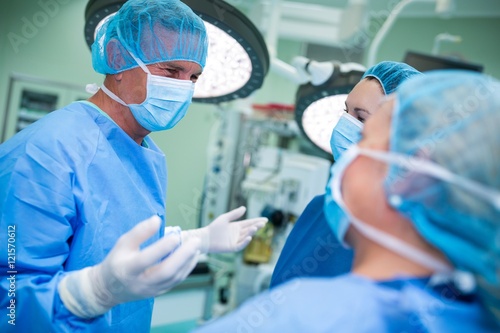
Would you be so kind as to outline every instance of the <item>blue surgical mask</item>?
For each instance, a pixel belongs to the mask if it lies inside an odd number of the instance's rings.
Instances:
[[[335,177],[336,171],[342,168],[341,163],[349,163],[349,160],[340,158],[343,152],[347,150],[350,146],[360,141],[361,137],[361,131],[363,127],[362,123],[346,112],[342,114],[332,133],[330,143],[335,162],[332,166],[330,174],[330,179],[326,188],[325,204],[324,211],[328,221],[333,231],[340,243],[345,247],[349,247],[344,241],[345,235],[349,226],[349,222],[342,208],[337,204],[333,198],[331,190],[331,183],[333,178]]]
[[[194,91],[194,83],[188,80],[180,80],[151,74],[148,68],[138,59],[134,57],[140,66],[147,74],[147,94],[145,100],[140,104],[127,104],[103,85],[101,88],[109,97],[121,104],[129,108],[137,121],[140,125],[149,131],[158,131],[170,129],[173,127],[184,117],[191,102]]]
[[[342,153],[352,145],[360,141],[361,137],[361,132],[363,128],[363,124],[358,120],[346,112],[342,114],[332,133],[330,144],[335,161],[339,159]]]
[[[331,168],[331,175],[326,188],[324,211],[327,221],[338,240],[344,247],[349,247],[347,243],[344,240],[350,224],[348,219],[344,211],[335,200],[333,193],[334,186],[334,182],[338,181],[339,179],[338,175],[342,173],[345,169],[352,161],[357,156],[353,154],[343,154],[341,158],[336,158],[334,163]]]
[[[349,225],[349,221],[342,208],[334,201],[330,186],[327,186],[326,191],[324,208],[324,212],[326,219],[337,239],[345,248],[349,248],[349,245],[344,241],[346,232],[347,232]]]

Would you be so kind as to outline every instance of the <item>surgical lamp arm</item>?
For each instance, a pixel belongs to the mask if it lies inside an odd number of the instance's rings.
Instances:
[[[338,66],[340,73],[346,73],[352,71],[365,71],[366,69],[362,64],[350,62],[348,63],[343,63],[332,61],[320,62],[306,58],[307,57],[298,56],[292,59],[292,64],[286,63],[277,58],[273,58],[271,62],[271,67],[276,73],[297,84],[302,85],[310,82],[312,84],[316,86],[323,84],[335,74],[336,64]]]
[[[397,18],[406,6],[413,2],[431,2],[436,1],[436,13],[440,15],[446,15],[450,12],[453,7],[453,0],[402,0],[396,5],[374,38],[369,48],[367,58],[367,63],[368,67],[375,65],[376,61],[376,56],[381,43]]]

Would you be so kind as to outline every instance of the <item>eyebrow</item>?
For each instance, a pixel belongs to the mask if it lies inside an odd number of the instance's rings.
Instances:
[[[159,66],[164,67],[169,67],[176,70],[182,71],[186,71],[185,67],[180,65],[174,64],[176,63],[172,63],[166,62],[168,63],[160,63]],[[197,71],[199,72],[194,73],[194,75],[201,75],[202,73],[202,71]]]
[[[357,112],[365,112],[370,115],[372,114],[371,112],[363,108],[356,107],[352,109],[354,110],[352,111]],[[349,110],[349,108],[346,101],[345,104],[344,102],[345,106],[345,107],[348,112]]]
[[[373,114],[369,111],[363,108],[354,108],[354,111],[359,112],[365,112],[370,115],[371,115]]]

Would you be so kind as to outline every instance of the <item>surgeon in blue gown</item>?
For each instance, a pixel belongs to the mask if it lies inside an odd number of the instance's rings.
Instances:
[[[323,208],[325,200],[325,195],[319,195],[312,199],[298,219],[289,235],[273,272],[270,286],[274,287],[295,277],[318,276],[330,277],[348,272],[351,268],[353,256],[352,250],[344,247],[337,241],[327,223]],[[383,61],[369,68],[364,74],[362,79],[349,94],[346,101],[346,112],[341,118],[335,127],[331,140],[331,146],[335,161],[339,159],[341,154],[352,144],[359,141],[363,122],[374,113],[386,95],[392,93],[396,87],[410,77],[421,74],[420,72],[405,63],[389,61]]]
[[[440,332],[498,332],[500,327],[500,244],[497,239],[500,232],[500,131],[500,82],[480,73],[448,70],[431,72],[406,80],[365,123],[361,141],[344,152],[333,168],[325,204],[327,222],[338,241],[353,247],[355,255],[351,272],[334,278],[296,278],[250,299],[233,312],[196,329],[195,333],[257,332],[261,333],[282,332]]]
[[[147,134],[151,132],[172,128],[182,119],[191,101],[194,85],[206,62],[208,43],[204,22],[179,0],[129,0],[99,30],[92,48],[93,67],[97,72],[106,75],[103,86],[87,101],[76,102],[53,112],[23,130],[0,146],[0,313],[0,332],[149,332],[154,298],[180,283],[192,270],[200,253],[237,251],[242,249],[265,220],[260,218],[232,222],[244,214],[246,208],[242,207],[220,216],[205,228],[182,231],[177,227],[165,227],[165,202],[167,179],[165,156]]]

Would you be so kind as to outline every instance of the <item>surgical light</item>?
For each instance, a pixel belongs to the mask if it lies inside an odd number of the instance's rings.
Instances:
[[[117,13],[115,12],[113,13],[108,15],[103,18],[97,25],[94,30],[94,39],[93,39],[94,41],[97,35],[97,32],[100,28],[103,25]]]
[[[209,103],[219,103],[247,97],[261,87],[269,69],[270,62],[269,55],[264,39],[253,23],[241,12],[224,1],[220,0],[182,0],[198,15],[203,19],[209,36],[209,45],[207,61],[203,72],[196,84],[193,100],[198,102]],[[119,9],[126,1],[108,0],[89,0],[85,12],[85,38],[89,47],[93,44],[96,29],[103,21]]]
[[[344,111],[347,94],[339,94],[334,96],[327,96],[311,103],[302,115],[301,121],[302,123],[302,129],[306,136],[317,146],[326,152],[331,153],[330,142],[332,131]]]
[[[333,129],[344,111],[345,107],[345,102],[347,95],[360,80],[364,72],[364,67],[358,64],[347,64],[333,63],[333,69],[330,76],[326,80],[321,83],[313,79],[308,83],[300,85],[296,94],[295,119],[304,135],[317,147],[331,155],[330,140]],[[324,63],[318,63],[316,70],[320,75],[318,68],[322,68],[326,70]],[[314,69],[309,69],[308,73],[314,73]]]
[[[234,7],[221,0],[182,0],[196,13],[204,20],[209,36],[209,45],[207,63],[203,73],[197,82],[193,98],[194,101],[210,103],[218,103],[248,97],[251,93],[260,88],[269,69],[270,61],[266,44],[260,32],[246,16]]]
[[[243,88],[250,79],[252,72],[252,63],[250,58],[241,45],[232,37],[222,30],[208,22],[204,22],[210,37],[208,54],[206,66],[203,73],[200,77],[195,86],[195,90],[194,94],[195,98],[210,98],[213,96],[223,96],[228,95]]]
[[[90,48],[93,43],[95,39],[96,32],[100,26],[104,24],[108,19],[118,11],[125,2],[126,1],[120,0],[89,0],[86,6],[85,11],[85,21],[84,34],[86,42],[89,48]]]

